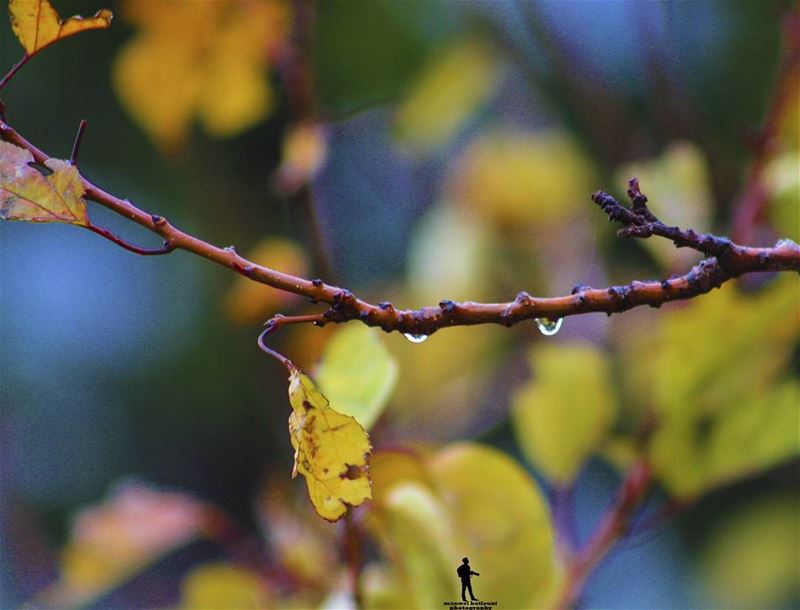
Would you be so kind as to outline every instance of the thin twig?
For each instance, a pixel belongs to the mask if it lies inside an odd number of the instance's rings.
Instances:
[[[150,256],[167,254],[173,251],[175,247],[165,240],[164,245],[160,248],[144,248],[130,243],[116,235],[106,228],[91,224],[83,225],[87,229],[103,237],[127,250],[142,256]]]
[[[364,608],[363,597],[361,590],[361,575],[363,567],[362,546],[361,536],[358,525],[355,521],[352,511],[348,511],[345,515],[344,521],[343,540],[344,553],[348,566],[349,583],[356,610]]]
[[[79,151],[84,134],[89,123],[84,119],[82,119],[79,124],[79,126],[74,140],[72,149],[70,157],[70,165],[77,166],[78,157]]]
[[[587,580],[592,571],[606,556],[611,549],[629,530],[631,518],[635,510],[642,502],[646,496],[652,482],[652,473],[648,464],[643,461],[637,463],[629,470],[620,486],[615,503],[610,507],[592,536],[583,548],[569,559],[566,569],[566,573],[556,607],[561,608],[573,608],[581,596]]]
[[[772,247],[758,248],[739,245],[725,238],[664,225],[649,212],[643,194],[632,192],[633,208],[626,208],[605,192],[594,193],[593,198],[612,220],[622,222],[621,236],[644,238],[654,235],[671,240],[676,246],[692,248],[708,257],[685,274],[658,281],[635,281],[628,285],[597,289],[577,285],[571,295],[548,298],[535,298],[521,291],[513,301],[501,303],[456,302],[444,299],[438,305],[415,309],[397,309],[389,302],[373,304],[358,298],[351,291],[316,280],[309,280],[259,265],[239,255],[234,249],[215,246],[179,229],[162,217],[145,212],[128,201],[110,194],[81,175],[85,197],[158,234],[173,248],[188,251],[243,274],[250,279],[278,289],[328,304],[329,308],[321,314],[326,322],[340,323],[357,320],[371,327],[417,335],[429,335],[443,328],[484,324],[496,324],[509,327],[520,322],[545,317],[553,319],[593,312],[618,313],[643,305],[658,307],[670,301],[688,299],[707,293],[733,278],[756,272],[800,271],[800,246],[788,240],[780,240]],[[4,122],[0,122],[0,137],[29,151],[37,163],[44,163],[49,157]]]

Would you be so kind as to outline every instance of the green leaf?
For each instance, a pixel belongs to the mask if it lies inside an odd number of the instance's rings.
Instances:
[[[553,531],[547,502],[532,477],[516,462],[502,452],[484,445],[464,442],[450,445],[433,456],[428,462],[431,474],[454,524],[454,544],[470,561],[475,571],[482,575],[472,581],[476,596],[482,599],[497,601],[500,608],[522,608],[549,607],[557,580],[557,572],[554,555]],[[451,568],[454,574],[461,555]]]
[[[365,429],[369,429],[382,413],[395,387],[397,379],[397,364],[393,357],[389,354],[375,330],[359,324],[348,326],[337,332],[327,345],[322,360],[318,366],[315,378],[321,390],[326,396],[335,410],[354,417]]]
[[[469,556],[473,569],[481,575],[473,579],[474,593],[482,599],[497,601],[499,607],[517,608],[544,607],[551,601],[558,575],[554,558],[553,532],[547,504],[534,480],[522,467],[501,451],[475,443],[464,442],[450,445],[428,456],[407,452],[378,452],[371,463],[375,494],[367,522],[392,563],[379,569],[367,591],[368,606],[374,601],[384,608],[434,607],[459,595],[456,569],[464,556]]]
[[[540,344],[531,350],[530,359],[534,377],[513,396],[512,403],[512,421],[517,439],[526,457],[548,477],[557,483],[568,483],[575,478],[587,457],[597,449],[604,439],[614,419],[617,401],[610,381],[611,374],[606,355],[589,344]]]
[[[800,536],[800,503],[797,496],[759,497],[757,501],[735,509],[711,533],[701,554],[700,575],[716,607],[757,608],[771,608],[790,607],[800,596],[800,581],[798,577],[798,540]]]

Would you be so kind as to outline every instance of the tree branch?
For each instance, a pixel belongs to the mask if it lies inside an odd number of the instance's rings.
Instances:
[[[415,309],[397,309],[389,302],[373,304],[358,298],[347,289],[327,284],[319,279],[305,279],[259,265],[239,255],[233,247],[221,248],[180,230],[163,217],[145,212],[127,200],[118,198],[92,183],[81,174],[86,198],[107,208],[161,236],[166,248],[184,250],[236,271],[256,282],[327,304],[329,308],[312,321],[320,325],[358,320],[368,326],[415,335],[429,335],[443,328],[484,324],[512,325],[537,318],[554,319],[594,312],[618,313],[643,305],[659,307],[666,302],[693,298],[708,292],[729,280],[745,274],[757,272],[800,271],[800,246],[788,240],[780,240],[772,247],[758,248],[739,245],[725,238],[667,226],[651,213],[635,179],[631,181],[629,192],[633,207],[623,206],[607,193],[597,192],[591,197],[610,218],[623,224],[618,234],[625,237],[647,238],[655,235],[672,241],[676,247],[692,248],[708,257],[685,274],[658,281],[634,281],[627,285],[599,289],[578,285],[566,296],[539,299],[521,291],[513,301],[501,303],[456,302],[444,299],[438,305]],[[4,122],[0,121],[0,138],[29,151],[38,164],[50,158]]]

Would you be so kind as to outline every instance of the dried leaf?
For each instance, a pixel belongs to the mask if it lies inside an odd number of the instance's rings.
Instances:
[[[30,152],[7,142],[0,142],[0,219],[36,222],[59,222],[87,226],[89,222],[86,211],[86,203],[83,198],[84,189],[76,168],[65,161],[54,159],[47,159],[44,165],[54,173],[46,176],[30,165],[34,160]]]
[[[105,29],[110,26],[112,18],[111,10],[103,9],[97,12],[93,17],[87,18],[75,16],[62,20],[48,0],[9,0],[9,8],[12,29],[28,55],[33,55],[47,46],[59,40],[86,30]]]
[[[294,367],[290,373],[289,396],[293,411],[289,418],[289,429],[292,444],[295,450],[293,477],[299,472],[305,477],[310,498],[320,516],[329,521],[336,521],[346,513],[347,507],[360,505],[364,500],[371,498],[371,485],[366,470],[367,458],[372,450],[367,433],[354,418],[340,413],[330,408],[327,398],[316,388],[310,378]]]

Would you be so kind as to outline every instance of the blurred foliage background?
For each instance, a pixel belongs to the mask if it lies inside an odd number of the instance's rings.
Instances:
[[[785,2],[325,1],[317,5],[310,28],[313,109],[300,116],[284,78],[295,5],[268,2],[55,0],[61,16],[112,8],[112,29],[67,39],[33,59],[3,92],[10,124],[49,154],[66,159],[80,118],[89,120],[80,165],[90,179],[208,241],[226,245],[278,269],[339,283],[368,298],[416,307],[447,299],[509,300],[521,289],[542,297],[566,294],[576,283],[603,286],[683,272],[699,258],[657,240],[621,241],[588,199],[595,189],[617,191],[635,174],[664,222],[727,234],[750,161],[750,143],[763,119],[776,85]],[[275,339],[276,346],[337,393],[353,387],[362,423],[373,424],[375,499],[354,517],[366,536],[363,599],[371,607],[432,607],[457,597],[454,569],[467,551],[481,576],[475,592],[508,608],[546,605],[559,579],[559,539],[586,540],[626,467],[644,452],[660,482],[641,518],[681,506],[614,551],[589,580],[582,604],[593,607],[800,607],[798,278],[757,277],[690,302],[616,316],[588,315],[568,319],[556,337],[541,337],[534,326],[446,329],[420,344],[377,332],[331,342],[324,366],[315,367],[330,341],[351,328],[289,327]],[[330,525],[313,515],[301,481],[292,481],[285,373],[254,346],[260,323],[272,314],[317,311],[308,303],[246,281],[185,253],[142,259],[71,227],[1,224],[0,282],[2,606],[187,607],[350,607],[342,524]],[[766,173],[770,204],[748,240],[755,246],[800,236],[797,98],[795,94]],[[94,206],[93,220],[146,245],[153,237]],[[7,21],[0,23],[0,68],[7,70],[22,54]],[[382,381],[373,387],[336,383],[354,368]],[[350,351],[347,340],[366,346],[348,372],[336,364]],[[635,440],[642,427],[655,429],[645,450]]]

